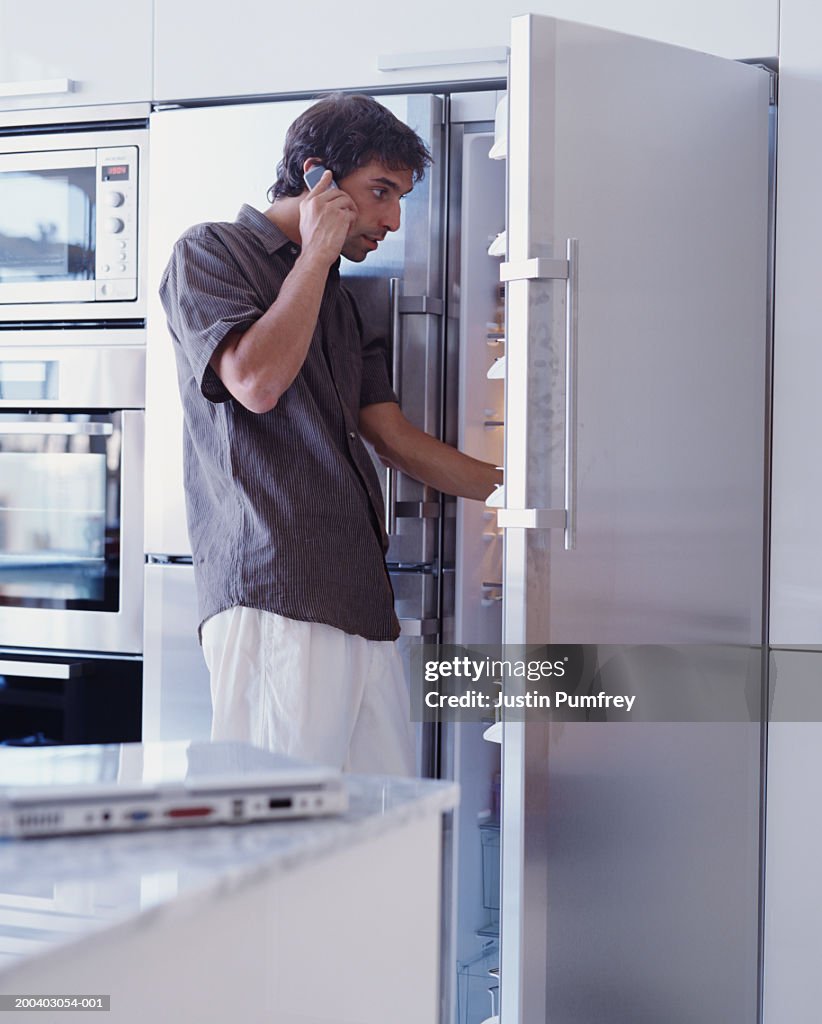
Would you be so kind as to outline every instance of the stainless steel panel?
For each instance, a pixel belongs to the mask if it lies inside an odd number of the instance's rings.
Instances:
[[[111,612],[15,607],[4,607],[0,616],[2,631],[0,639],[9,646],[119,653],[139,653],[142,649],[143,581],[144,415],[142,411],[128,410],[122,413],[120,518],[121,540],[119,591],[119,611]]]
[[[504,639],[509,642],[761,644],[767,319],[768,75],[754,69],[664,45],[531,15],[513,20],[510,89],[508,260],[560,259],[567,238],[579,238],[577,465],[577,546],[569,551],[558,531],[508,528],[505,540]],[[545,725],[507,722],[504,737],[502,952],[502,1018],[508,1024],[550,1019],[553,1023],[756,1020],[759,859],[760,727],[746,723]],[[515,509],[563,508],[566,474],[566,332],[569,310],[564,286],[515,279],[508,284],[505,503]]]
[[[191,553],[186,529],[182,473],[182,422],[173,352],[156,290],[175,241],[188,226],[201,221],[233,219],[243,201],[265,210],[267,189],[273,181],[287,127],[311,102],[303,100],[155,112],[151,119],[152,148],[151,223],[149,270],[147,441],[152,474],[148,481],[146,551],[180,555]],[[388,279],[401,276],[403,294],[441,299],[440,224],[441,190],[438,164],[404,201],[402,228],[386,238],[364,264],[342,264],[346,284],[356,296],[367,331],[387,339],[390,319]],[[404,409],[411,420],[435,434],[439,426],[439,345],[441,316],[402,313]],[[430,516],[422,520],[401,515],[388,560],[416,563],[434,560],[439,526]],[[439,157],[440,103],[434,96],[381,96],[380,101],[421,134]],[[437,502],[436,494],[407,478],[400,479],[396,498],[402,503]],[[181,165],[198,167],[198,188],[181,193],[167,187]],[[243,138],[243,160],[223,145],[225,137]]]
[[[771,720],[768,733],[768,765],[764,958],[765,967],[763,1019],[766,1024],[778,1024],[783,1021],[812,1024],[822,999],[822,978],[818,969],[822,948],[819,926],[819,908],[822,903],[822,887],[817,854],[822,837],[822,804],[819,799],[818,753],[822,747],[822,656],[818,650],[777,650],[771,651]]]
[[[193,566],[161,563],[145,565],[145,613],[143,675],[143,741],[183,739],[206,739],[210,737],[212,712],[209,676],[197,635],[198,618]]]
[[[287,126],[309,105],[309,101],[297,101],[155,112],[151,118],[150,228],[148,270],[149,282],[146,423],[146,445],[152,472],[147,481],[146,504],[146,552],[188,555],[191,551],[186,527],[182,459],[182,417],[173,349],[157,289],[175,241],[189,226],[202,221],[233,220],[244,201],[261,209],[267,208],[266,191],[273,182]],[[178,175],[180,166],[198,167],[197,189],[168,188]],[[242,159],[237,159],[237,150],[224,145],[228,137],[242,140]]]
[[[139,343],[145,337],[142,331],[38,331],[14,332],[15,344],[0,348],[0,408],[35,407],[39,409],[142,409],[145,404],[146,351]],[[18,386],[43,384],[41,393],[14,394],[8,385],[11,380]],[[90,335],[105,339],[105,345],[89,344]],[[74,345],[57,343],[67,341],[65,334],[71,335]]]
[[[404,201],[401,229],[388,237],[364,264],[342,264],[346,284],[356,297],[369,336],[398,339],[389,355],[398,379],[393,383],[404,413],[412,423],[435,436],[441,436],[441,348],[444,331],[443,317],[442,242],[443,231],[442,102],[437,96],[379,97],[381,101],[423,138],[434,156],[434,164]],[[392,534],[387,560],[406,563],[432,562],[437,558],[440,528],[430,508],[439,502],[435,491],[400,473],[393,484],[385,467],[374,459],[384,492],[398,502],[396,527]],[[388,282],[393,278],[398,280],[392,305]],[[421,519],[416,510],[421,504],[429,509]]]
[[[509,584],[516,550],[524,552],[519,585],[529,589],[528,609],[541,642],[759,642],[762,616],[763,459],[767,317],[768,75],[757,69],[609,35],[586,42],[588,31],[557,23],[552,55],[535,60],[533,76],[521,82],[522,101],[511,104],[509,260],[558,257],[567,237],[579,237],[578,474],[577,550],[564,551],[558,537],[509,538]],[[506,505],[513,508],[555,508],[563,505],[565,421],[565,288],[547,283],[514,281],[508,285]],[[631,101],[651,73],[659,78],[654,101],[634,112]],[[616,111],[631,112],[614,132]],[[540,100],[551,92],[555,106]]]

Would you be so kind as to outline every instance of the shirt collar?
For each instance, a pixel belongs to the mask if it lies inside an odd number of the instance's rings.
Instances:
[[[244,204],[240,210],[236,221],[243,225],[253,232],[261,241],[267,253],[272,254],[289,245],[295,255],[299,252],[299,247],[284,234],[281,229],[262,213],[248,204]]]
[[[283,233],[281,229],[261,212],[248,204],[244,204],[239,211],[237,222],[245,226],[260,238],[263,243],[266,253],[273,254],[288,246],[290,254],[294,256],[298,255],[300,251],[300,246],[293,242]],[[330,267],[331,276],[339,277],[339,270],[341,263],[341,256]]]

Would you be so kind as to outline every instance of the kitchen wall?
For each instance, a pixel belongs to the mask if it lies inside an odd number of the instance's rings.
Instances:
[[[822,409],[818,400],[818,384],[822,376],[822,345],[820,341],[820,240],[822,236],[822,89],[822,10],[816,0],[781,0],[774,379],[771,617],[773,723],[769,729],[766,901],[765,1024],[811,1024],[819,1019],[822,991],[819,963],[822,959],[822,881],[817,865],[822,833],[822,548],[819,536],[822,472],[815,444],[822,435]]]

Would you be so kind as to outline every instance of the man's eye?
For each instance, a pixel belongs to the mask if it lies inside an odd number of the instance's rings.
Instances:
[[[387,193],[387,189],[374,188],[372,191],[376,198],[380,199],[384,197]]]

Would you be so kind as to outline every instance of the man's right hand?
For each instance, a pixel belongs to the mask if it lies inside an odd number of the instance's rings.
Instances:
[[[299,227],[303,253],[311,252],[324,259],[329,266],[339,257],[346,238],[356,218],[358,211],[353,199],[341,189],[329,187],[333,178],[331,170],[326,170],[314,188],[309,191],[300,203],[300,218]]]

